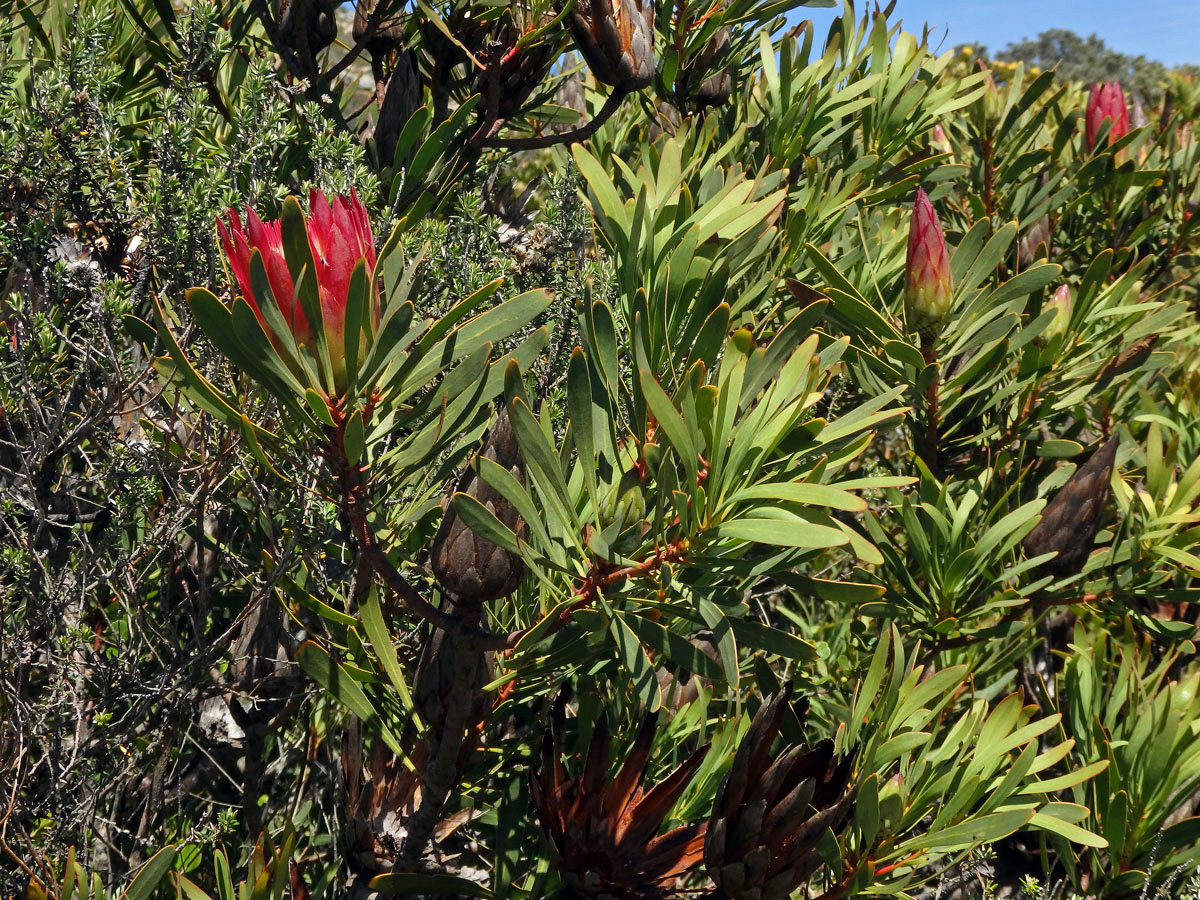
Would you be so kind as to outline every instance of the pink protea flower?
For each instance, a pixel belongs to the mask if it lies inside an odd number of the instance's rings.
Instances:
[[[338,195],[329,200],[319,189],[310,192],[310,212],[304,221],[309,245],[313,257],[325,336],[336,380],[344,379],[344,330],[347,299],[351,275],[359,260],[365,259],[369,271],[373,271],[376,261],[376,251],[367,213],[353,189],[349,197]],[[250,263],[253,250],[260,252],[273,297],[297,343],[311,350],[315,345],[313,330],[301,306],[284,253],[280,220],[262,222],[253,209],[247,209],[245,230],[236,210],[231,208],[227,212],[228,224],[219,218],[217,225],[223,248],[242,295],[255,312],[272,342],[278,346],[278,339],[267,324],[261,312],[262,299],[255,296],[250,277]],[[372,327],[377,326],[379,311],[376,303],[372,303]]]
[[[912,215],[907,249],[906,278],[904,297],[905,315],[908,326],[915,329],[924,337],[931,336],[949,311],[952,297],[952,278],[949,257],[944,235],[935,210],[923,189],[918,188]]]
[[[1085,130],[1086,147],[1089,151],[1093,150],[1103,121],[1107,118],[1111,123],[1108,138],[1109,146],[1128,133],[1130,129],[1129,115],[1124,94],[1119,82],[1114,81],[1102,84],[1094,83],[1091,87],[1086,113]]]

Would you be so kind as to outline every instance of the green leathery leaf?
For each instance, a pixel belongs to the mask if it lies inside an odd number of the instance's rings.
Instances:
[[[343,355],[346,374],[346,394],[352,396],[356,390],[359,366],[359,356],[363,336],[371,337],[372,305],[374,301],[371,280],[373,273],[368,271],[365,256],[356,263],[350,277],[344,314]],[[371,345],[368,339],[367,348],[368,353]]]
[[[639,372],[640,385],[648,407],[668,439],[674,447],[693,483],[697,477],[699,462],[699,449],[692,431],[677,410],[652,374],[644,369]]]
[[[817,648],[809,642],[788,632],[758,622],[750,618],[733,618],[729,620],[731,628],[739,643],[752,648],[770,653],[792,661],[811,661],[818,658]]]
[[[587,358],[581,348],[576,347],[570,357],[567,374],[567,403],[572,433],[589,496],[598,504],[599,498],[596,481],[596,457],[594,436],[596,427],[594,420],[592,390],[592,380]]]
[[[1027,824],[1032,827],[1059,835],[1074,843],[1099,849],[1108,848],[1108,840],[1078,825],[1047,812],[1042,809],[1035,813]],[[1057,805],[1048,803],[1047,807]]]
[[[1013,833],[1028,824],[1034,815],[1034,809],[1009,809],[974,818],[923,837],[922,842],[931,851],[945,852],[995,842]]]
[[[516,535],[506,526],[485,506],[477,498],[462,492],[453,494],[452,505],[455,511],[463,520],[472,532],[511,553],[519,556],[521,552]]]
[[[362,411],[359,410],[350,415],[346,421],[344,429],[344,447],[347,461],[351,465],[357,465],[361,459],[365,448],[365,426]]]
[[[376,586],[372,585],[359,600],[359,610],[363,628],[374,651],[389,680],[399,695],[406,711],[413,719],[419,732],[423,729],[406,680],[400,666],[398,657],[390,633],[384,620]],[[407,757],[403,757],[406,767],[413,768]]]
[[[175,859],[178,849],[175,845],[168,845],[157,852],[144,864],[122,895],[123,900],[148,900],[152,895],[169,870]]]
[[[747,541],[776,546],[809,549],[824,549],[847,544],[850,539],[843,531],[797,518],[793,519],[754,517],[743,517],[721,523],[707,530],[704,534],[718,540],[730,539]]]
[[[326,691],[367,725],[378,732],[390,749],[400,758],[405,758],[406,754],[396,738],[386,726],[358,683],[342,665],[331,658],[321,646],[309,639],[297,650],[296,657],[298,664]]]
[[[330,359],[330,349],[327,345],[323,313],[319,292],[316,266],[308,236],[306,218],[296,197],[288,196],[281,206],[280,228],[283,251],[296,293],[296,298],[313,334],[323,375],[332,390],[332,367]],[[293,298],[275,298],[279,302],[291,302]]]
[[[667,659],[698,676],[714,680],[722,678],[723,674],[720,664],[705,654],[689,640],[647,617],[636,615],[623,616],[624,621],[637,636],[641,643],[652,648],[660,653]]]
[[[713,601],[704,596],[696,596],[697,608],[702,618],[717,640],[718,651],[729,686],[736,689],[740,680],[740,672],[738,660],[736,638],[729,618]]]
[[[625,666],[635,694],[649,711],[655,711],[661,706],[661,698],[654,667],[636,634],[627,622],[625,616],[617,612],[605,603],[611,617],[610,630],[615,640],[621,658]]]
[[[822,484],[795,482],[790,483],[759,484],[737,490],[727,498],[727,503],[731,505],[748,500],[780,500],[856,512],[865,510],[868,504],[862,498],[835,487]]]

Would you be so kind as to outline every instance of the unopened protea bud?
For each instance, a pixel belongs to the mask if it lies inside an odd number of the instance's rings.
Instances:
[[[654,15],[653,0],[576,0],[568,14],[568,24],[575,41],[597,80],[623,91],[636,91],[648,85],[653,78],[655,69],[654,50]]]
[[[641,473],[635,468],[626,472],[616,484],[602,498],[597,509],[597,518],[601,528],[607,528],[617,522],[622,528],[645,515],[646,501]]]
[[[904,297],[905,314],[908,327],[917,331],[926,339],[935,334],[949,311],[952,299],[952,279],[949,257],[944,235],[936,213],[926,193],[918,187],[912,215],[907,251],[906,278]]]
[[[1110,122],[1108,140],[1109,146],[1128,133],[1130,129],[1129,117],[1125,97],[1120,83],[1115,81],[1102,84],[1092,84],[1086,112],[1085,135],[1087,150],[1092,151],[1095,147],[1101,126],[1106,119]]]
[[[845,826],[853,800],[849,785],[852,757],[836,758],[832,741],[824,740],[810,748],[790,745],[773,757],[771,747],[787,710],[790,690],[777,693],[759,709],[737,751],[730,771],[718,791],[705,840],[704,858],[707,871],[716,886],[716,896],[730,900],[784,900],[806,882],[823,863],[817,847],[829,828],[836,834]],[[798,711],[802,721],[808,706],[805,702]]]
[[[1020,264],[1023,269],[1029,267],[1036,259],[1050,255],[1051,229],[1049,216],[1043,216],[1034,222],[1020,239],[1018,251]]]
[[[932,130],[931,137],[931,144],[933,149],[938,153],[945,154],[952,152],[952,147],[948,137],[944,129],[940,124],[935,124]]]
[[[1049,338],[1066,333],[1071,318],[1072,306],[1072,294],[1068,285],[1062,284],[1053,294],[1047,304],[1047,308],[1055,310],[1055,315],[1044,332],[1044,337]]]
[[[433,542],[432,561],[433,572],[442,588],[451,595],[459,606],[475,606],[506,595],[515,590],[524,575],[524,567],[520,558],[471,531],[449,503],[441,527]],[[524,483],[524,463],[506,411],[502,411],[490,433],[481,454],[502,466],[520,482]],[[468,469],[457,486],[457,492],[468,494],[492,512],[501,522],[520,537],[526,526],[514,507],[472,470]]]
[[[1044,564],[1045,569],[1060,577],[1080,572],[1092,548],[1108,492],[1119,441],[1115,434],[1078,469],[1044,509],[1039,522],[1024,540],[1025,551],[1031,556],[1055,552],[1056,556]]]

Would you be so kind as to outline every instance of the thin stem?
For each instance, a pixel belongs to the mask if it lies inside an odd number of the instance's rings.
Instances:
[[[496,149],[504,149],[517,151],[541,149],[557,145],[580,142],[588,139],[616,112],[627,92],[615,89],[609,96],[596,116],[584,125],[569,132],[547,134],[523,138],[500,138],[492,137],[485,140],[483,146]]]
[[[925,390],[925,414],[924,453],[929,469],[935,476],[940,478],[940,440],[939,436],[940,416],[939,400],[940,368],[934,374]],[[922,338],[922,356],[927,365],[937,365],[937,355],[932,338]]]

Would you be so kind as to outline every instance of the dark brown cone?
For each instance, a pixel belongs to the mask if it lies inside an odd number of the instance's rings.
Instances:
[[[691,780],[709,750],[706,744],[652,789],[642,790],[656,729],[656,716],[649,713],[619,771],[609,780],[610,734],[604,718],[596,724],[581,775],[570,777],[562,763],[562,733],[565,722],[564,704],[560,697],[552,713],[550,730],[544,738],[542,764],[532,777],[532,797],[537,815],[551,847],[553,859],[566,884],[579,895],[598,900],[658,900],[666,896],[675,880],[690,873],[699,864],[703,851],[705,823],[682,826],[658,836],[663,821]]]
[[[1025,551],[1030,557],[1056,551],[1057,556],[1042,565],[1046,570],[1060,577],[1077,573],[1081,570],[1092,548],[1108,493],[1119,441],[1115,434],[1078,469],[1044,509],[1040,521],[1024,540]]]
[[[477,607],[484,602],[508,595],[518,587],[524,575],[524,567],[520,558],[472,532],[455,512],[448,497],[442,524],[433,542],[432,563],[433,572],[442,588],[451,595],[459,607]],[[515,509],[476,473],[473,468],[468,468],[457,485],[457,492],[468,494],[487,508],[519,538],[524,535],[525,525]],[[502,411],[485,442],[481,455],[501,465],[519,482],[524,484],[524,464],[506,411]]]
[[[713,74],[704,76],[715,68],[720,68],[729,52],[731,41],[731,28],[722,25],[705,44],[701,51],[682,68],[677,75],[674,88],[678,102],[685,104],[694,112],[721,105],[728,101],[732,90],[732,75],[727,67]]]
[[[279,0],[277,20],[280,36],[286,45],[293,50],[305,70],[304,75],[311,78],[317,73],[316,56],[332,43],[336,36],[335,3],[331,0]]]
[[[652,81],[655,72],[654,45],[654,13],[653,0],[576,0],[568,13],[568,23],[572,36],[597,80],[623,91],[635,91],[644,88]]]
[[[810,749],[798,746],[786,747],[773,759],[770,750],[786,711],[791,689],[784,689],[761,706],[736,753],[732,767],[718,791],[704,846],[705,866],[716,887],[716,896],[733,900],[783,900],[806,882],[823,863],[816,847],[827,828],[837,834],[846,824],[854,797],[848,789],[854,753],[838,760],[831,741],[821,741]],[[803,723],[807,703],[798,712]]]
[[[363,45],[373,60],[382,61],[390,52],[400,49],[404,31],[402,4],[392,0],[357,0],[352,29],[352,37],[355,42],[362,40],[367,31],[367,27],[376,11],[383,3],[390,7],[381,13],[372,32],[366,39]]]
[[[424,643],[414,678],[413,698],[417,711],[434,736],[441,737],[449,706],[458,701],[454,694],[461,669],[465,670],[462,676],[470,687],[470,723],[482,722],[490,715],[492,697],[481,689],[494,677],[494,655],[463,645],[442,629],[434,628],[428,640]],[[475,610],[461,611],[451,603],[443,602],[442,609],[453,615],[466,617],[480,614]],[[480,623],[486,625],[486,618]]]
[[[574,111],[579,114],[575,121],[563,122],[557,122],[551,125],[551,131],[562,133],[578,128],[586,116],[585,88],[583,80],[579,73],[575,73],[563,82],[557,90],[554,100],[555,104],[565,109]],[[570,54],[568,61],[564,67],[569,69],[575,62],[574,54]]]
[[[374,135],[381,165],[387,166],[393,163],[399,135],[420,104],[420,86],[412,55],[403,51],[398,54],[385,88],[376,123]]]
[[[488,7],[469,4],[457,5],[445,24],[478,63],[472,61],[433,24],[423,20],[420,25],[425,47],[451,66],[466,64],[474,74],[470,89],[487,100],[492,80],[496,79],[498,106],[495,112],[499,118],[508,118],[519,113],[532,95],[544,82],[554,61],[561,53],[564,45],[551,37],[555,29],[518,48],[518,42],[526,35],[551,23],[554,17],[546,13],[540,22],[534,21],[527,4],[519,1],[509,6],[509,14],[496,17],[480,16]]]

